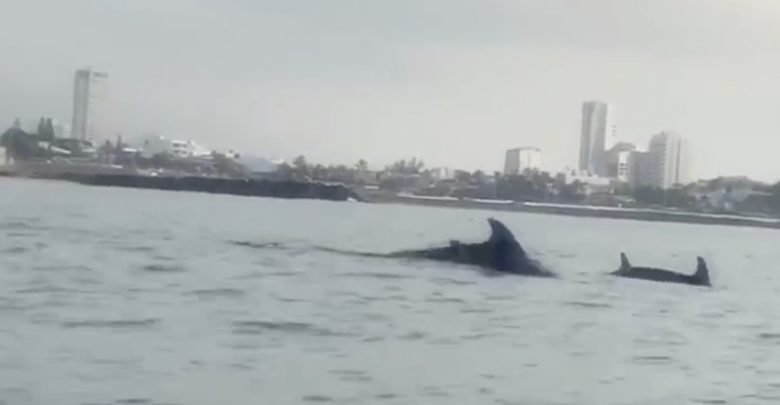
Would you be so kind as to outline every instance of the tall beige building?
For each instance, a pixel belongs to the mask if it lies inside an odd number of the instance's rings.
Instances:
[[[582,172],[587,172],[593,175],[607,177],[607,151],[611,149],[616,141],[616,129],[614,121],[614,108],[611,104],[600,101],[588,101],[583,104],[582,114],[582,123],[579,168]]]
[[[95,71],[89,68],[79,70],[75,73],[73,103],[73,113],[71,129],[71,138],[94,141],[98,139],[107,139],[110,135],[108,128],[108,103],[107,84],[108,74]]]

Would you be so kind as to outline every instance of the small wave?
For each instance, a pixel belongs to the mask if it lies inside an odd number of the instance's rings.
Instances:
[[[179,264],[170,264],[155,263],[151,264],[143,265],[142,270],[149,272],[167,273],[182,272],[187,271],[186,267]]]
[[[147,319],[140,319],[132,320],[134,319],[122,320],[95,320],[73,321],[64,322],[60,325],[65,328],[110,328],[125,329],[148,328],[152,327],[158,324],[161,320],[149,318]]]
[[[299,271],[274,271],[276,272],[261,273],[262,276],[283,277],[294,277],[302,275],[303,273]]]
[[[21,254],[27,252],[29,249],[27,247],[21,246],[13,246],[2,251],[3,254]]]
[[[361,272],[350,272],[346,273],[341,273],[337,275],[339,276],[346,277],[363,278],[388,279],[411,279],[415,277],[406,275],[391,273],[383,273]]]
[[[432,280],[432,281],[437,284],[444,285],[473,285],[477,283],[473,281],[471,281],[460,280],[445,278],[436,278]]]
[[[518,298],[514,296],[510,296],[506,295],[506,296],[489,295],[485,297],[485,300],[490,301],[512,301],[517,299]]]
[[[466,308],[459,311],[462,313],[492,313],[495,311],[494,310],[486,308]]]
[[[45,265],[37,265],[33,267],[33,270],[38,271],[54,271],[58,272],[73,271],[84,272],[82,271],[92,272],[93,270],[90,266],[86,264],[76,265],[62,265],[64,264],[54,265],[47,264]]]
[[[672,338],[655,338],[641,337],[634,339],[634,342],[638,344],[650,345],[663,346],[684,346],[688,344],[688,340],[681,336],[676,339]]]
[[[379,394],[375,396],[376,399],[381,400],[387,400],[398,399],[400,398],[398,394],[390,393],[382,393],[384,394]]]
[[[328,329],[322,328],[312,324],[300,322],[292,322],[254,321],[237,321],[233,323],[235,334],[262,334],[268,331],[273,331],[287,333],[295,333],[310,334],[316,336],[347,336],[347,334],[336,332]]]
[[[704,404],[712,405],[727,404],[728,404],[728,400],[718,399],[693,399],[693,402]]]
[[[305,402],[314,402],[321,403],[332,402],[336,401],[331,397],[322,395],[307,395],[301,398]]]
[[[761,333],[757,336],[761,339],[770,340],[776,340],[780,339],[780,333]]]
[[[413,331],[411,332],[403,335],[399,335],[398,338],[402,340],[408,340],[412,341],[419,340],[423,339],[428,336],[426,333],[419,331]]]
[[[10,218],[4,221],[0,222],[0,229],[12,229],[16,230],[20,229],[27,230],[31,230],[38,229],[38,225],[40,222],[40,218],[31,217],[29,218]]]
[[[42,293],[46,294],[55,293],[79,293],[83,292],[82,290],[70,289],[58,286],[50,285],[42,285],[40,286],[33,286],[16,290],[15,292],[21,294],[38,294]]]
[[[245,247],[256,249],[282,249],[287,248],[285,244],[281,242],[262,242],[240,241],[229,241],[229,244],[236,246]]]
[[[276,296],[275,299],[281,302],[296,303],[306,302],[306,300],[304,299],[294,298],[288,297]]]
[[[123,245],[117,245],[113,246],[114,251],[115,250],[127,252],[150,253],[156,252],[156,248],[152,246],[136,245],[129,245],[131,246]]]
[[[614,307],[611,304],[594,302],[578,301],[567,301],[563,303],[566,305],[587,308],[610,308]]]
[[[186,294],[193,295],[201,297],[235,297],[244,295],[246,293],[242,290],[233,288],[216,288],[212,289],[206,289],[194,290],[186,293]]]
[[[659,355],[657,356],[633,356],[632,359],[633,362],[641,364],[663,364],[670,363],[674,360],[672,357]]]
[[[372,378],[362,371],[356,370],[330,370],[329,373],[332,374],[337,375],[341,381],[354,382],[367,382],[372,380]]]
[[[450,397],[451,395],[445,391],[442,387],[432,386],[427,386],[423,388],[423,395],[429,397]]]
[[[364,315],[363,313],[363,318],[369,321],[380,321],[387,322],[392,321],[392,317],[386,314],[382,313],[365,313]]]
[[[474,334],[460,336],[461,341],[462,340],[467,340],[471,341],[476,340],[480,340],[486,338],[496,337],[497,335],[496,334],[486,333],[478,333]]]
[[[343,369],[335,369],[327,371],[329,374],[340,375],[365,375],[366,373],[367,372],[361,370]]]
[[[741,398],[748,399],[757,399],[763,401],[769,401],[776,402],[780,400],[780,396],[771,395],[753,394],[749,394],[751,395],[747,395],[741,396]]]
[[[459,298],[443,297],[437,297],[435,298],[430,298],[426,299],[426,302],[435,303],[448,303],[465,304],[468,302],[464,300]]]
[[[427,343],[431,345],[439,346],[448,345],[457,345],[460,343],[455,339],[447,337],[441,337],[439,338],[432,339],[427,342]]]
[[[152,400],[144,398],[128,398],[126,399],[120,399],[115,401],[116,404],[127,405],[149,404],[152,403]]]

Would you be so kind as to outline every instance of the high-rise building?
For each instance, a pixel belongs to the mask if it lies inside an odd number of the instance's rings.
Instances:
[[[523,147],[506,150],[505,161],[504,175],[515,175],[520,174],[527,170],[533,170],[541,168],[542,159],[541,150],[535,147]]]
[[[582,128],[579,169],[590,174],[600,176],[607,176],[607,171],[606,152],[611,149],[616,141],[616,130],[614,122],[614,107],[610,104],[599,101],[588,101],[583,104]]]
[[[75,74],[73,104],[73,113],[71,129],[71,136],[77,139],[94,141],[99,138],[107,138],[109,135],[106,125],[107,94],[106,83],[108,77],[107,73],[94,71],[89,68],[78,70]]]
[[[649,144],[648,151],[652,156],[653,162],[649,175],[653,180],[653,185],[662,188],[667,189],[679,184],[686,184],[689,180],[689,174],[688,172],[690,164],[689,160],[690,154],[688,142],[674,132],[662,132],[653,136]]]
[[[606,152],[606,177],[626,183],[630,182],[633,170],[632,157],[636,149],[635,144],[624,142],[618,142],[610,150]]]
[[[646,151],[632,151],[629,160],[629,165],[630,169],[629,178],[629,182],[632,188],[654,186],[656,182],[654,172],[655,160],[652,154]]]

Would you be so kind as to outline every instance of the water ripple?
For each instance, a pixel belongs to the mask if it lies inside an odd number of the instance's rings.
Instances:
[[[780,340],[780,333],[760,333],[758,336],[760,339],[769,340]]]
[[[143,271],[157,273],[175,273],[188,271],[186,267],[180,264],[174,263],[169,264],[161,263],[154,263],[145,265],[141,268]]]
[[[11,255],[14,254],[22,254],[28,252],[30,249],[28,247],[22,246],[12,246],[14,247],[7,248],[2,250],[2,253]]]
[[[62,322],[61,326],[65,328],[100,328],[123,329],[146,329],[156,326],[160,321],[159,319],[151,318],[145,319],[135,319],[113,320],[87,320]]]
[[[322,395],[307,395],[301,398],[305,402],[326,403],[332,402],[336,401],[331,397]]]
[[[120,399],[115,401],[116,404],[125,405],[131,405],[148,404],[152,403],[152,400],[145,398],[129,398],[125,399]]]
[[[239,289],[231,288],[216,288],[212,289],[202,289],[190,291],[184,294],[192,295],[204,298],[213,297],[236,297],[244,295],[245,291]]]
[[[262,334],[269,331],[285,333],[307,334],[315,336],[351,336],[350,334],[342,333],[319,327],[312,324],[300,322],[288,322],[282,321],[278,322],[270,321],[237,321],[233,323],[234,329],[234,333],[239,334]]]
[[[645,356],[633,356],[631,359],[632,362],[636,364],[668,364],[673,362],[675,360],[671,357],[662,355],[649,355]]]
[[[344,277],[361,278],[388,279],[414,279],[415,277],[407,275],[392,273],[386,273],[364,272],[348,272],[346,273],[340,273],[336,275]]]
[[[606,303],[593,302],[577,301],[564,301],[563,304],[565,305],[578,307],[595,309],[612,308],[613,305]]]

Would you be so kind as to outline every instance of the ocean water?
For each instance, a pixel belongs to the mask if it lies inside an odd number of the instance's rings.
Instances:
[[[66,183],[0,179],[0,404],[165,404],[169,405],[318,404],[767,404],[780,402],[780,266],[780,233],[774,230],[658,223],[390,205],[283,200],[80,186]],[[488,216],[503,220],[529,252],[562,277],[556,280],[508,276],[488,276],[468,266],[366,258],[329,253],[316,247],[382,252],[447,243],[450,238],[479,242],[488,236]],[[698,254],[709,262],[714,289],[613,278],[604,274],[617,268],[621,250],[636,264],[668,267],[691,273]]]

